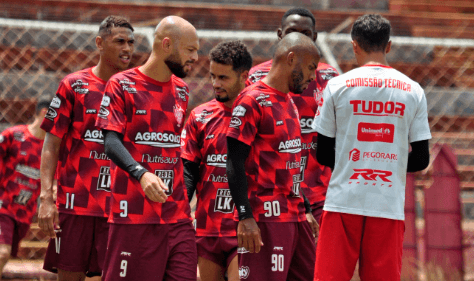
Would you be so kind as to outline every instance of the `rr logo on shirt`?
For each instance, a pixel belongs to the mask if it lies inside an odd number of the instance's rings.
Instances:
[[[168,191],[165,190],[165,194],[168,196],[172,195],[173,191],[173,187],[174,171],[172,170],[155,170],[155,175],[159,177],[168,188]]]
[[[359,176],[362,176],[363,179],[369,181],[377,181],[377,178],[385,182],[393,182],[387,178],[392,175],[391,171],[378,170],[368,169],[354,169],[354,173],[350,178],[350,179],[355,180],[359,179]]]
[[[234,204],[232,200],[231,194],[229,189],[218,189],[216,195],[214,210],[214,212],[228,213],[232,213],[234,209]]]
[[[100,168],[100,172],[98,178],[97,186],[97,190],[101,190],[109,192],[111,191],[110,188],[111,184],[110,167],[106,166],[101,166]]]

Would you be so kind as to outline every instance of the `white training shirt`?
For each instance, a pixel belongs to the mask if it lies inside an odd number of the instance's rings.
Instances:
[[[431,139],[428,121],[426,97],[420,85],[393,68],[381,65],[365,65],[330,80],[323,94],[323,105],[317,113],[312,127],[322,135],[336,139],[336,150],[335,167],[331,177],[323,210],[329,211],[400,220],[404,220],[404,208],[406,175],[409,147],[409,143]]]

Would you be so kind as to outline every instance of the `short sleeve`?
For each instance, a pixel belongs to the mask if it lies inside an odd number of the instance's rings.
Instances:
[[[97,116],[96,125],[98,127],[105,130],[115,131],[123,135],[125,134],[126,127],[125,100],[125,96],[124,92],[122,88],[119,84],[116,79],[112,79],[107,83],[104,95],[102,99],[99,112]]]
[[[416,113],[412,122],[409,129],[409,141],[410,143],[423,140],[431,139],[431,135],[428,121],[427,102],[423,89],[422,91],[420,100],[417,107]]]
[[[63,79],[59,85],[58,90],[56,94],[53,98],[51,102],[47,113],[40,127],[45,131],[62,139],[66,134],[72,121],[72,115],[75,99],[75,95],[67,80]]]
[[[200,147],[198,139],[199,131],[195,120],[196,118],[196,113],[193,109],[186,123],[181,136],[181,141],[183,142],[182,151],[181,157],[188,160],[196,163],[200,163],[202,158]]]
[[[262,113],[261,109],[259,105],[253,97],[247,94],[241,94],[234,103],[232,112],[232,116],[227,132],[227,136],[238,140],[248,145],[252,145],[254,140],[262,117]]]
[[[323,93],[323,96],[318,104],[319,105],[315,117],[312,127],[315,130],[319,133],[327,137],[334,138],[336,133],[336,123],[335,106],[333,98],[330,91],[329,87],[326,87]]]

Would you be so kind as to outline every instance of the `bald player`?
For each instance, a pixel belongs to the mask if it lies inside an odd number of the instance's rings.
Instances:
[[[106,155],[111,159],[112,191],[108,250],[104,266],[103,280],[196,280],[197,272],[197,253],[194,232],[183,174],[183,167],[180,158],[180,138],[189,97],[189,90],[183,79],[191,69],[192,64],[198,59],[199,42],[195,28],[188,21],[176,16],[170,16],[163,19],[158,25],[155,31],[152,53],[144,65],[123,72],[113,76],[107,85],[96,124],[104,131]]]
[[[313,234],[317,230],[308,223],[305,214],[305,207],[309,207],[309,202],[305,205],[299,185],[294,184],[300,173],[301,153],[301,128],[299,124],[298,112],[288,92],[301,94],[315,78],[315,72],[320,58],[319,53],[313,41],[302,33],[293,33],[286,36],[278,43],[270,72],[264,79],[246,88],[236,100],[233,106],[232,117],[227,133],[227,172],[230,191],[238,213],[238,223],[237,232],[239,251],[239,273],[241,279],[252,280],[313,280],[315,256],[315,243]]]

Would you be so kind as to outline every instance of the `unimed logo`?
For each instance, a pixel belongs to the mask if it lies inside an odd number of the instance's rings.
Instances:
[[[370,169],[354,169],[354,174],[349,179],[354,180],[361,179],[369,181],[374,181],[381,180],[385,182],[390,182],[392,181],[387,178],[392,175],[391,171],[380,170]]]
[[[393,124],[383,123],[366,123],[362,122],[358,124],[357,140],[364,142],[380,142],[393,143],[394,139],[394,133],[395,127]]]
[[[360,151],[357,149],[356,148],[352,149],[349,153],[349,160],[351,160],[355,162],[359,161],[360,159]]]

